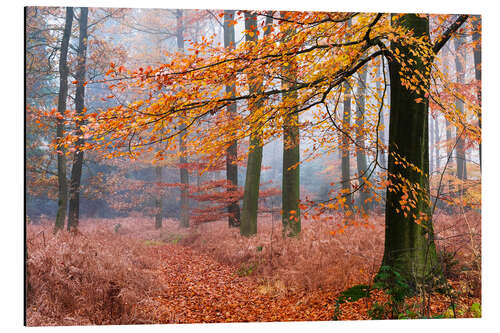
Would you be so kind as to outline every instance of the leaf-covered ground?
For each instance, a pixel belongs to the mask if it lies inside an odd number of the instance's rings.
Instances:
[[[335,298],[339,295],[336,290],[326,289],[298,292],[285,291],[283,285],[278,282],[272,283],[259,283],[259,279],[246,276],[239,276],[237,267],[220,264],[210,257],[195,250],[177,245],[165,244],[158,247],[154,253],[162,260],[161,280],[166,288],[166,293],[157,298],[160,306],[142,308],[140,311],[154,312],[159,323],[202,323],[235,322],[292,321],[317,321],[332,320],[335,312]],[[388,296],[381,291],[375,291],[370,298],[363,298],[358,301],[341,305],[340,320],[349,320],[370,319],[368,311],[375,302],[388,303]],[[443,315],[450,306],[450,299],[444,295],[436,293],[432,295],[430,307],[430,316]],[[469,311],[471,304],[480,301],[476,298],[461,296],[456,303],[458,317],[471,317],[475,315]],[[407,307],[416,310],[420,308],[419,298],[407,299],[407,302],[413,305]],[[453,315],[448,311],[448,316]]]
[[[335,223],[317,224],[304,223],[301,238],[283,240],[274,223],[262,217],[258,235],[249,239],[242,238],[237,230],[227,228],[227,222],[213,223],[189,229],[177,228],[178,221],[166,220],[161,231],[154,230],[149,219],[131,217],[126,219],[85,221],[76,235],[63,231],[53,236],[50,221],[43,225],[29,225],[27,231],[27,322],[29,326],[66,325],[244,322],[275,321],[315,321],[332,320],[336,311],[335,300],[342,291],[357,284],[369,284],[377,270],[383,249],[383,224],[380,218],[372,219],[372,226],[353,226],[334,236],[329,232],[336,229]],[[444,217],[436,223],[437,235],[441,237],[438,246],[445,253],[454,253],[454,257],[448,261],[447,268],[454,291],[455,299],[453,303],[456,317],[472,317],[480,315],[477,306],[480,302],[480,221],[477,216],[469,215],[463,228],[457,218]],[[377,289],[370,297],[340,305],[339,320],[371,319],[369,311],[376,303],[384,305],[387,311],[388,296]],[[451,297],[434,293],[424,315],[453,317]],[[413,317],[422,311],[422,298],[406,299],[406,306],[399,311]]]
[[[161,270],[162,281],[166,287],[166,293],[158,298],[161,306],[156,308],[144,308],[143,311],[155,311],[159,322],[166,323],[235,322],[278,321],[320,320],[328,320],[332,319],[334,299],[335,295],[327,290],[316,291],[308,293],[283,293],[282,287],[279,283],[271,284],[259,284],[256,279],[246,276],[239,276],[237,267],[220,264],[210,257],[179,245],[166,244],[158,247],[157,254],[162,257],[163,266]]]

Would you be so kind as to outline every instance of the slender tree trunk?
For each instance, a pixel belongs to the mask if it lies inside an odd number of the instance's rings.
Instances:
[[[59,118],[57,119],[56,138],[58,143],[64,135],[64,113],[66,109],[66,104],[68,92],[68,73],[67,56],[72,27],[73,17],[73,7],[66,7],[66,19],[60,52],[59,67],[60,81],[58,99],[58,112]],[[58,190],[58,207],[54,231],[56,231],[64,228],[66,216],[68,191],[66,171],[66,158],[64,145],[60,144],[57,149]]]
[[[435,163],[435,170],[439,172],[440,164],[440,150],[439,146],[440,142],[439,121],[439,117],[437,114],[434,120],[434,143]]]
[[[299,205],[300,199],[300,145],[299,116],[295,108],[291,108],[289,114],[285,116],[283,128],[283,154],[282,187],[282,208],[283,212],[282,216],[283,236],[293,237],[299,234],[301,230],[300,209]],[[293,58],[289,60],[288,65],[283,67],[283,74],[282,85],[283,89],[293,88],[296,77]],[[283,101],[289,101],[290,105],[293,105],[298,96],[297,91],[283,93],[282,97]],[[289,38],[294,35],[294,31],[285,31],[286,35],[285,39]],[[284,11],[281,16],[287,16]]]
[[[180,178],[181,186],[180,190],[181,194],[180,205],[180,226],[185,228],[189,227],[189,219],[190,215],[189,210],[189,199],[188,195],[189,185],[189,174],[186,165],[188,161],[185,154],[186,150],[183,134],[182,132],[179,136],[180,161],[179,159],[180,167]],[[184,51],[184,41],[183,32],[184,28],[183,23],[183,11],[179,9],[176,10],[177,28],[177,47],[179,51]],[[185,129],[184,121],[181,126],[181,131]]]
[[[346,212],[352,210],[352,200],[350,176],[350,156],[349,141],[347,135],[342,135],[342,144],[341,167],[341,187],[343,195],[346,200],[344,209]],[[349,85],[346,81],[344,84],[343,119],[343,129],[345,133],[350,133],[351,109],[351,97],[349,89]]]
[[[446,146],[446,157],[445,162],[448,161],[448,157],[450,157],[449,162],[447,167],[448,171],[447,173],[451,176],[453,175],[453,171],[450,169],[453,158],[453,142],[452,144],[453,136],[453,129],[447,118],[445,116],[445,124]],[[448,48],[442,48],[443,66],[443,72],[447,78],[449,75],[448,69],[449,67],[449,53]],[[448,196],[451,196],[454,191],[452,179],[448,179],[447,190]]]
[[[161,187],[162,177],[162,167],[160,166],[156,166],[155,169],[156,182],[157,192],[155,200],[155,208],[156,212],[155,219],[155,228],[159,230],[162,226],[162,219],[163,215],[162,208],[162,191]]]
[[[474,48],[473,52],[475,73],[475,79],[479,85],[477,91],[477,95],[479,107],[479,112],[478,117],[479,127],[481,130],[482,120],[482,115],[481,108],[482,104],[481,85],[481,70],[482,72],[481,63],[481,17],[477,16],[472,20],[473,32],[472,37],[473,41],[477,43]],[[479,145],[479,160],[480,170],[482,170],[482,139]]]
[[[434,143],[434,132],[433,127],[434,129],[433,122],[433,118],[431,114],[429,114],[429,137],[429,170],[430,174],[432,174],[434,170],[434,148],[435,150]]]
[[[454,39],[455,53],[455,66],[456,80],[458,84],[463,84],[464,82],[465,73],[464,72],[465,54],[463,50],[463,46],[464,42],[463,37],[458,36]],[[457,175],[458,179],[462,181],[466,179],[466,174],[465,143],[463,136],[462,137],[457,129],[457,131],[456,157],[457,161]],[[464,103],[461,99],[457,98],[455,101],[456,108],[460,114],[464,114]],[[463,188],[462,183],[459,188],[459,196],[462,192]]]
[[[70,197],[68,217],[68,230],[77,229],[79,221],[79,210],[80,186],[82,171],[84,153],[81,149],[84,143],[83,134],[80,127],[83,125],[83,121],[79,119],[75,123],[76,129],[76,133],[79,138],[76,143],[71,174]],[[77,116],[83,116],[84,111],[85,89],[86,64],[87,42],[87,32],[88,8],[84,7],[80,8],[79,27],[79,35],[78,60],[76,76],[77,84],[75,96],[75,106]]]
[[[357,169],[359,180],[361,187],[359,190],[359,206],[362,212],[365,213],[369,211],[370,205],[368,201],[369,197],[369,189],[364,183],[362,177],[367,177],[366,171],[367,169],[367,158],[365,152],[364,124],[365,100],[367,71],[365,68],[360,74],[360,83],[357,94],[356,103],[356,144],[357,142],[356,153]]]
[[[234,140],[230,146],[226,149],[226,178],[229,186],[231,186],[228,190],[228,194],[233,198],[238,185],[238,167],[236,163],[237,159],[237,140]],[[233,23],[235,10],[224,10],[224,47],[231,49],[235,48],[235,34],[234,25]],[[238,201],[236,200],[229,204],[228,209],[228,221],[229,227],[238,227],[240,224],[240,209]],[[227,108],[230,117],[237,112],[237,103],[231,103]],[[226,92],[231,96],[235,96],[235,86],[234,83],[230,85],[226,85]]]
[[[262,157],[262,140],[259,131],[252,133],[250,137],[249,150],[246,173],[243,203],[241,213],[240,234],[244,236],[250,236],[257,233],[257,225],[258,203],[260,180]],[[257,22],[255,14],[245,11],[245,30],[250,30],[257,31]],[[257,93],[261,90],[261,84],[257,82],[254,77],[250,77],[249,91],[251,95]],[[252,112],[260,107],[261,102],[259,100],[255,101],[249,101],[250,112]],[[251,34],[246,33],[246,42],[256,41],[258,37],[257,33]],[[265,23],[270,24],[272,19],[267,18]],[[265,31],[268,33],[269,29]]]
[[[389,178],[394,186],[388,188],[387,193],[385,224],[385,245],[382,265],[391,267],[398,272],[414,287],[416,282],[426,282],[440,273],[440,266],[437,258],[433,235],[432,218],[430,214],[429,187],[428,99],[423,95],[408,89],[402,84],[400,73],[402,69],[400,64],[393,57],[389,57],[390,87],[391,110],[390,110],[388,170]],[[418,16],[414,14],[406,14],[398,18],[392,17],[392,24],[411,30],[416,38],[423,38],[429,40],[429,23],[427,18]],[[430,58],[417,57],[410,53],[410,48],[393,41],[390,46],[393,53],[395,49],[414,61],[409,66],[411,70],[417,70],[421,73],[430,73]],[[403,211],[400,202],[404,197],[405,180],[420,188],[416,195],[415,208]],[[396,157],[403,158],[408,162],[419,168],[420,172],[397,162]],[[429,74],[422,85],[429,87]],[[422,98],[424,103],[416,103],[415,98]],[[416,218],[425,217],[417,223]]]
[[[378,152],[379,156],[378,157],[380,162],[382,174],[386,174],[387,165],[386,150],[385,146],[387,141],[386,138],[387,137],[386,132],[386,124],[384,108],[380,111],[379,132],[378,136],[380,142],[384,145],[384,149],[379,148]],[[381,92],[381,81],[379,81],[384,79],[383,74],[384,68],[383,70],[384,63],[381,61],[380,65],[377,65],[376,76],[376,84],[377,96],[381,99],[383,95]],[[380,196],[385,200],[385,196],[386,192],[382,189],[380,192]],[[385,103],[382,99],[379,103]],[[380,176],[384,179],[386,177]]]

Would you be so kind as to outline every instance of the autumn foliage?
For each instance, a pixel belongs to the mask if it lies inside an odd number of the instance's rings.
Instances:
[[[67,49],[68,66],[57,64],[70,75],[60,80],[69,106],[57,108],[42,86],[52,84],[53,63],[41,61],[49,49],[57,54],[60,9],[34,7],[27,11],[29,40],[26,113],[28,206],[48,211],[57,199],[58,211],[66,212],[66,202],[61,194],[69,193],[74,224],[64,232],[64,213],[56,230],[52,218],[38,214],[26,224],[27,320],[28,326],[380,319],[481,316],[481,132],[480,17],[467,15],[250,11],[91,9],[89,22],[79,19],[79,47]],[[67,29],[65,41],[74,41],[76,29]],[[72,162],[71,183],[66,186],[66,171]],[[344,293],[355,290],[363,295],[350,299]],[[473,53],[474,65],[467,66],[467,52]],[[87,17],[88,9],[80,8],[79,17]],[[242,39],[233,38],[237,26]],[[80,195],[87,208],[80,211]]]

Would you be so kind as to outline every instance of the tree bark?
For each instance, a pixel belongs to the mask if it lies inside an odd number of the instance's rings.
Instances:
[[[180,178],[181,186],[180,190],[181,194],[180,203],[180,226],[185,228],[189,227],[189,220],[190,216],[189,209],[189,199],[188,195],[189,187],[189,174],[186,165],[188,161],[185,154],[186,150],[183,134],[182,132],[179,136],[180,164]],[[177,29],[176,33],[177,43],[177,47],[179,51],[184,51],[184,40],[183,33],[184,29],[183,22],[183,11],[179,9],[176,11]],[[185,125],[186,124],[182,123],[181,128],[181,132],[185,129]]]
[[[434,143],[434,133],[433,118],[431,114],[429,114],[429,163],[429,170],[430,174],[432,174],[434,170],[434,148],[435,150]]]
[[[456,80],[458,84],[463,84],[465,75],[464,71],[465,55],[463,48],[464,41],[462,36],[456,36],[454,41],[455,51],[455,68]],[[456,150],[457,168],[457,178],[462,181],[467,178],[467,174],[465,154],[465,141],[463,137],[459,135],[457,138]],[[464,113],[464,102],[460,99],[456,97],[455,104],[456,108],[459,113],[462,114]],[[461,194],[463,189],[462,183],[459,188],[459,194]],[[459,132],[457,129],[457,135]]]
[[[71,174],[70,197],[68,217],[68,230],[77,229],[79,221],[79,210],[80,186],[84,153],[81,149],[84,143],[83,134],[80,128],[83,124],[82,118],[78,118],[75,125],[76,129],[75,133],[79,137],[76,143]],[[84,7],[80,8],[79,27],[79,36],[78,59],[76,76],[77,84],[75,96],[75,103],[76,113],[78,117],[82,117],[85,111],[84,103],[85,97],[85,80],[86,72],[87,32],[88,8]]]
[[[237,140],[234,140],[226,151],[226,177],[228,184],[228,194],[232,197],[234,197],[234,193],[238,185],[238,167],[236,163],[237,159]],[[235,34],[234,25],[233,23],[235,10],[224,10],[224,47],[231,49],[234,49],[235,45]],[[229,215],[228,218],[228,223],[229,227],[239,227],[240,223],[240,209],[238,201],[234,201],[229,204],[227,210]],[[227,108],[230,117],[237,112],[237,103],[231,103]],[[235,86],[234,83],[230,85],[226,85],[226,92],[231,96],[235,96]]]
[[[58,112],[59,118],[57,119],[56,140],[59,143],[62,139],[64,135],[64,113],[66,110],[66,104],[68,92],[68,72],[67,57],[72,28],[73,16],[73,7],[66,7],[66,18],[60,52],[59,67],[60,80],[58,98]],[[54,232],[64,228],[65,223],[68,197],[68,189],[66,171],[66,158],[64,145],[60,144],[57,149],[57,166],[58,188],[58,207]]]
[[[478,116],[479,127],[481,130],[482,122],[482,115],[481,108],[482,104],[481,81],[482,79],[481,70],[482,72],[481,63],[481,17],[477,15],[472,21],[473,32],[472,37],[473,41],[477,43],[474,48],[473,52],[475,73],[475,79],[478,83],[477,95],[479,107],[480,108]],[[479,145],[479,160],[480,170],[482,170],[482,139]]]
[[[380,114],[380,124],[379,139],[381,142],[385,144],[386,140],[386,124],[385,117],[383,109],[382,110]],[[378,81],[379,75],[381,79],[382,77],[382,72],[381,67],[385,65],[381,61],[381,64],[377,66],[377,77],[376,86],[377,92],[381,92],[381,84],[379,80]],[[380,158],[380,164],[385,168],[387,168],[387,161],[385,148],[383,151],[379,150]],[[381,101],[382,104],[385,101]]]
[[[387,194],[385,224],[385,245],[382,266],[388,266],[401,274],[411,286],[415,287],[415,283],[421,283],[428,282],[440,272],[440,267],[435,248],[429,197],[429,159],[428,124],[428,100],[424,95],[408,89],[402,83],[400,73],[402,69],[400,65],[394,57],[390,55],[389,60],[391,109],[390,111],[388,173],[393,186],[388,187]],[[429,23],[427,18],[418,16],[414,14],[406,14],[398,18],[392,17],[392,24],[412,31],[414,37],[429,40]],[[397,42],[392,42],[390,47],[394,55],[396,47],[404,55],[407,63],[409,58],[414,61],[409,66],[411,70],[417,70],[422,73],[430,73],[430,57],[423,56],[417,57],[410,53],[410,48]],[[402,188],[406,187],[405,179],[419,188],[416,197],[415,208],[411,208],[404,215],[400,202],[405,194]],[[408,162],[419,168],[421,172],[397,163],[396,156],[403,158]],[[430,78],[427,74],[423,83],[424,87],[429,87]],[[424,218],[419,224],[415,222],[422,214]],[[415,98],[423,98],[423,103],[416,103]]]
[[[162,208],[162,191],[161,187],[162,177],[162,167],[160,166],[156,166],[155,168],[156,182],[157,191],[155,201],[155,208],[156,212],[155,219],[155,228],[159,230],[162,226],[162,219],[163,215]]]
[[[362,213],[368,212],[370,208],[370,205],[368,201],[369,197],[369,190],[361,177],[369,176],[366,174],[367,166],[367,158],[365,152],[365,139],[363,131],[364,123],[366,85],[367,71],[365,68],[359,75],[360,83],[357,94],[356,103],[356,139],[357,147],[356,154],[357,168],[360,186],[359,193],[359,207]]]
[[[260,180],[262,157],[262,141],[259,130],[255,130],[250,137],[249,150],[246,173],[243,202],[241,214],[240,234],[247,237],[257,233],[258,198],[259,194]],[[256,14],[245,11],[245,30],[250,31],[257,31],[257,25]],[[255,81],[255,77],[250,77],[251,84],[249,86],[249,90],[250,94],[258,93],[261,89],[261,84]],[[261,106],[261,102],[258,100],[254,101],[249,101],[249,108],[251,112]],[[245,37],[247,42],[257,41],[258,37],[257,33],[251,34],[247,33]],[[272,19],[267,18],[265,23],[270,24]],[[265,31],[268,33],[269,29]]]
[[[288,115],[285,116],[283,128],[283,158],[282,181],[282,230],[283,236],[293,237],[298,235],[301,230],[300,209],[299,205],[300,199],[300,143],[299,116],[294,106]],[[293,88],[296,77],[293,60],[290,60],[287,66],[283,66],[283,74],[282,85],[283,89]],[[283,101],[288,100],[293,105],[298,96],[297,90],[292,92],[284,93],[282,97]],[[285,39],[291,37],[294,31],[286,31]],[[281,14],[286,17],[286,12]]]
[[[352,207],[352,196],[351,192],[350,171],[350,156],[349,141],[347,136],[343,134],[342,137],[341,167],[341,187],[343,195],[345,201],[344,212],[351,211]],[[349,85],[346,81],[343,86],[344,90],[343,113],[343,118],[342,122],[343,126],[343,130],[346,134],[350,132],[351,110],[351,96],[349,90]]]
[[[434,143],[435,163],[435,171],[439,172],[440,164],[440,150],[439,146],[440,142],[439,121],[439,117],[437,114],[434,120]]]

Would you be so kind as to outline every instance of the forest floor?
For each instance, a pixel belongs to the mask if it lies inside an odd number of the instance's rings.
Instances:
[[[260,322],[265,321],[317,321],[332,320],[335,314],[339,320],[370,319],[374,317],[374,305],[381,304],[385,309],[381,318],[388,318],[389,296],[380,290],[375,290],[370,297],[342,304],[336,312],[336,299],[343,290],[358,284],[369,284],[377,270],[383,249],[383,221],[380,217],[344,229],[331,221],[304,223],[302,235],[297,239],[282,239],[278,221],[273,221],[270,216],[263,216],[259,221],[259,234],[248,239],[240,237],[238,231],[227,227],[227,222],[221,221],[187,229],[178,228],[176,220],[166,220],[161,230],[153,230],[152,219],[136,216],[123,219],[84,219],[77,234],[63,232],[53,235],[50,221],[37,225],[29,225],[27,229],[27,322],[28,326],[106,324],[163,323]],[[448,261],[447,273],[455,297],[433,292],[425,311],[426,317],[480,317],[480,266],[480,216],[474,213],[458,217],[441,216],[435,226],[439,237],[438,246],[443,253],[454,254]],[[423,317],[422,296],[406,299],[404,304],[398,311],[409,317]],[[455,314],[450,310],[453,303]]]

